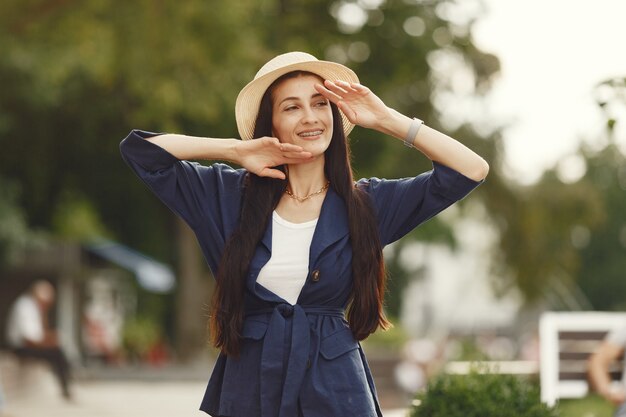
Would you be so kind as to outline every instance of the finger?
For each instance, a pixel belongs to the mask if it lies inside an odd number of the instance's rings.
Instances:
[[[298,145],[287,143],[281,143],[280,146],[280,150],[283,152],[299,152],[304,151],[302,147]]]
[[[338,108],[343,112],[351,123],[356,124],[357,124],[357,115],[356,113],[349,105],[345,104],[346,103],[342,101],[337,103]]]
[[[275,169],[268,168],[264,168],[259,174],[259,176],[274,178],[283,180],[287,178],[285,175],[282,171]]]
[[[265,146],[280,146],[281,143],[280,142],[278,138],[269,136],[266,136],[260,139],[261,141],[262,139],[262,144]]]
[[[324,85],[330,90],[336,94],[342,96],[349,93],[348,92],[342,88],[336,83],[332,81],[328,80],[324,80]]]
[[[352,82],[354,83],[350,83],[350,87],[359,92],[366,92],[370,90],[365,86],[361,84]]]
[[[323,85],[319,84],[315,84],[315,89],[325,97],[330,100],[334,103],[337,104],[337,102],[343,99],[342,97],[334,93],[323,86]]]
[[[307,152],[304,151],[300,152],[293,152],[283,153],[282,157],[287,158],[295,158],[300,159],[305,158],[309,158],[312,156],[311,152]]]
[[[336,84],[347,92],[352,92],[356,93],[360,91],[358,90],[352,86],[352,84],[345,81],[339,80],[334,82],[336,83]]]

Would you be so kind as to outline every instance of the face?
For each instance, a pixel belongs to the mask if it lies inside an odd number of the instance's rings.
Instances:
[[[301,146],[305,151],[309,151],[315,156],[323,154],[330,144],[333,132],[333,117],[329,101],[315,90],[314,85],[322,83],[322,79],[312,75],[303,75],[284,80],[274,90],[272,96],[272,123],[273,135],[284,143],[290,143]]]
[[[54,294],[52,293],[36,293],[35,296],[35,300],[42,310],[48,310],[54,303]]]

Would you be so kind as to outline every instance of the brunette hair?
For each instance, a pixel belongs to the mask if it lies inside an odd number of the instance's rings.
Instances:
[[[344,201],[348,212],[350,240],[352,247],[352,273],[353,285],[347,312],[347,319],[356,340],[363,340],[378,328],[387,329],[393,325],[385,317],[383,309],[386,275],[374,209],[369,197],[366,192],[357,188],[354,183],[349,150],[338,108],[331,102],[333,121],[333,135],[329,146],[325,152],[325,172],[331,186]],[[218,269],[209,322],[212,344],[228,355],[238,356],[244,315],[244,292],[250,262],[271,218],[271,213],[276,207],[287,186],[287,180],[264,177],[248,172],[245,177],[239,226],[228,239]],[[255,125],[254,138],[272,135],[272,92],[281,81],[304,75],[318,75],[303,71],[294,71],[279,77],[266,91],[262,99]],[[284,166],[279,166],[279,170],[286,171]]]

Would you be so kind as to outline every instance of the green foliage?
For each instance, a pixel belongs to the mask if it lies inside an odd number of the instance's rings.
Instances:
[[[379,350],[387,354],[391,351],[400,351],[402,348],[410,338],[402,326],[393,321],[394,326],[391,328],[385,331],[379,329],[362,342],[363,345],[366,350]]]
[[[559,415],[555,408],[549,408],[540,401],[538,386],[516,376],[481,373],[476,369],[466,376],[441,374],[429,382],[426,392],[418,394],[417,398],[420,403],[411,410],[410,417],[555,417]]]
[[[564,399],[560,400],[558,406],[560,414],[564,417],[613,417],[615,407],[608,401],[598,395],[591,395],[580,399]]]
[[[552,308],[590,308],[587,301],[596,309],[626,309],[623,295],[626,289],[623,273],[626,268],[626,259],[623,255],[626,247],[626,224],[623,220],[623,214],[626,210],[626,201],[623,197],[626,186],[626,156],[613,142],[616,122],[625,105],[625,79],[612,79],[599,84],[596,92],[597,102],[607,121],[606,138],[594,138],[596,142],[608,139],[608,145],[600,151],[581,146],[577,155],[586,167],[586,174],[574,183],[561,181],[558,166],[544,174],[538,183],[525,187],[501,182],[502,178],[489,176],[489,186],[482,190],[485,194],[484,200],[491,218],[501,233],[498,248],[494,256],[496,267],[493,275],[498,277],[496,284],[502,292],[514,287],[519,288],[528,301],[547,297]]]
[[[458,340],[459,344],[458,343],[459,350],[458,355],[459,356],[455,355],[454,360],[461,361],[486,361],[490,359],[483,349],[480,348],[475,337],[465,336],[467,337],[462,337]]]
[[[43,233],[34,231],[29,228],[23,210],[18,206],[19,186],[15,181],[8,181],[0,176],[0,269],[9,265],[16,260],[19,251],[28,245],[44,243],[46,238]]]
[[[0,76],[4,83],[0,97],[0,175],[19,181],[25,191],[19,203],[32,225],[78,238],[109,232],[124,242],[166,262],[177,263],[174,216],[129,171],[119,157],[118,142],[132,128],[215,137],[237,137],[233,111],[236,95],[268,58],[289,50],[304,50],[322,58],[345,63],[389,105],[406,114],[418,116],[432,126],[446,130],[438,121],[440,112],[429,99],[437,93],[454,92],[446,74],[434,74],[432,59],[451,56],[474,77],[473,94],[485,95],[499,66],[497,58],[476,48],[471,37],[472,18],[464,22],[452,21],[454,3],[449,1],[415,2],[388,0],[378,7],[359,2],[312,0],[265,0],[158,2],[144,0],[123,3],[88,0],[73,3],[6,0],[0,6]],[[411,176],[431,168],[430,162],[417,152],[408,151],[400,142],[370,130],[357,128],[350,137],[357,177],[374,176],[392,178]],[[448,133],[487,156],[493,167],[498,156],[496,141],[478,134],[467,124]],[[350,26],[341,20],[340,8],[350,5],[361,9],[366,18],[362,25]],[[399,274],[390,288],[390,304],[399,309],[404,280]],[[68,194],[82,197],[98,210],[97,216],[85,203],[78,204],[65,214],[53,209],[65,207]],[[410,18],[424,26],[421,36],[404,30]],[[438,222],[429,223],[428,238],[448,233]]]
[[[489,179],[470,198],[484,204],[501,237],[494,255],[498,289],[519,288],[528,300],[539,298],[555,285],[579,283],[596,308],[621,308],[619,294],[626,292],[626,284],[616,284],[620,271],[625,270],[623,251],[626,233],[620,217],[623,212],[623,155],[611,148],[599,155],[587,154],[588,176],[577,184],[564,184],[550,171],[535,186],[521,187],[501,176],[502,133],[481,134],[469,122],[453,127],[441,124],[445,103],[435,107],[435,98],[455,97],[453,74],[466,72],[474,77],[467,93],[475,99],[487,94],[500,67],[497,57],[478,49],[472,39],[472,27],[480,15],[459,20],[464,13],[455,13],[456,2],[446,0],[365,2],[312,0],[265,0],[158,2],[144,0],[123,3],[92,0],[70,3],[8,0],[0,3],[0,77],[3,81],[0,97],[0,176],[18,184],[24,193],[0,206],[0,224],[0,258],[7,256],[10,241],[19,243],[27,224],[77,239],[109,234],[168,263],[177,263],[174,216],[129,171],[119,157],[118,143],[131,127],[215,137],[237,137],[233,107],[238,92],[269,57],[290,50],[303,50],[347,65],[390,106],[407,115],[415,115],[479,152],[491,165]],[[375,131],[356,128],[350,138],[356,178],[374,176],[389,178],[409,177],[432,168],[428,159]],[[386,302],[391,317],[400,315],[403,290],[416,271],[405,271],[396,258],[399,250],[386,259],[391,276]],[[608,136],[616,135],[620,115],[611,110],[625,83],[623,78],[604,82],[598,104],[606,113]],[[454,244],[449,226],[435,218],[406,238]],[[590,231],[589,244],[582,249],[572,241],[572,228]],[[344,7],[352,7],[353,15],[364,14],[362,24],[351,24],[341,17]],[[437,62],[456,63],[443,72],[437,70]]]
[[[557,281],[572,282],[578,271],[579,265],[578,249],[574,245],[571,239],[572,227],[576,225],[589,228],[594,227],[604,218],[599,190],[587,184],[563,184],[553,173],[547,172],[539,183],[529,187],[518,189],[516,193],[511,193],[509,202],[501,207],[500,211],[495,213],[501,233],[499,246],[500,268],[496,274],[500,280],[497,284],[503,289],[515,286],[521,290],[528,300],[534,300],[544,295],[547,289]],[[486,202],[490,207],[493,202]]]
[[[596,103],[602,112],[606,121],[606,133],[608,134],[609,140],[613,142],[616,138],[617,134],[616,128],[621,118],[623,124],[623,111],[626,104],[626,77],[614,77],[601,81],[596,85],[594,93],[596,99]]]
[[[86,241],[99,238],[103,238],[112,239],[112,238],[101,221],[97,210],[90,201],[85,198],[68,193],[64,196],[55,209],[53,220],[53,229],[57,235],[70,240]]]
[[[626,212],[626,201],[624,197],[626,190],[626,156],[615,145],[611,144],[599,152],[583,151],[587,167],[587,173],[579,182],[597,191],[598,204],[602,204],[604,216],[601,223],[587,231],[589,239],[580,243],[580,259],[581,265],[577,280],[580,286],[595,309],[602,310],[624,310],[626,306],[626,280],[624,280],[624,271],[626,271],[626,222],[624,216]]]
[[[626,281],[623,274],[626,269],[626,222],[623,217],[626,210],[626,155],[623,148],[617,144],[617,136],[616,125],[626,123],[623,115],[626,108],[626,78],[612,78],[598,84],[595,93],[597,103],[607,122],[606,137],[608,144],[601,150],[593,150],[583,145],[579,150],[579,155],[585,162],[586,172],[579,182],[598,191],[599,202],[603,208],[604,216],[601,223],[594,228],[583,230],[587,238],[579,242],[581,265],[577,280],[580,287],[594,308],[600,310],[618,310],[622,311],[626,309]]]
[[[162,334],[161,328],[157,322],[152,318],[148,317],[135,317],[127,320],[124,324],[122,334],[123,346],[130,355],[136,359],[143,358],[156,343],[161,340]]]

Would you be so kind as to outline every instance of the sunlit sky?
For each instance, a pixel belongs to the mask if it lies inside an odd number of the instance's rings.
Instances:
[[[582,139],[591,140],[600,136],[603,128],[601,115],[594,102],[593,90],[595,84],[607,78],[617,76],[626,77],[626,58],[624,43],[626,39],[626,0],[597,0],[593,2],[558,0],[484,0],[488,13],[476,23],[473,33],[479,47],[498,56],[501,62],[502,71],[489,98],[488,113],[497,122],[514,123],[505,131],[506,160],[507,174],[523,183],[534,182],[544,169],[553,166],[558,159],[573,153]],[[577,164],[570,158],[571,171],[577,171]],[[626,142],[623,128],[618,135],[621,142]]]

